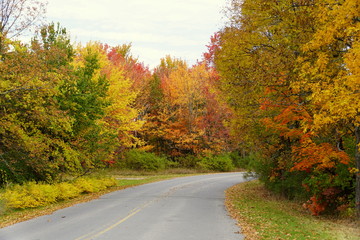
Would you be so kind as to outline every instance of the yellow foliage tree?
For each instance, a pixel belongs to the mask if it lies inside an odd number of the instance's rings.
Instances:
[[[360,100],[360,64],[360,0],[345,0],[341,1],[329,0],[317,1],[316,7],[314,7],[313,16],[317,21],[316,32],[312,40],[304,45],[305,57],[299,60],[303,63],[301,83],[305,84],[310,87],[312,93],[310,99],[318,109],[314,117],[314,129],[317,131],[325,131],[328,129],[335,128],[337,133],[340,137],[352,134],[356,140],[355,158],[357,171],[356,176],[356,205],[357,211],[360,217]]]
[[[91,82],[96,83],[105,79],[107,87],[106,88],[106,93],[102,96],[100,96],[106,104],[103,109],[103,113],[101,117],[96,120],[96,124],[101,127],[101,133],[105,136],[110,135],[117,136],[118,142],[112,146],[108,150],[110,154],[114,154],[119,148],[130,147],[140,144],[140,140],[135,137],[132,133],[139,130],[142,125],[142,121],[136,120],[138,112],[132,105],[137,96],[138,93],[132,89],[132,83],[130,79],[126,78],[122,66],[110,60],[108,56],[108,47],[96,42],[90,42],[85,47],[79,46],[77,50],[78,52],[73,64],[74,68],[82,68],[86,66],[86,64],[92,64],[96,65],[91,74]],[[97,61],[90,63],[87,59],[92,56],[96,56]],[[109,156],[104,156],[103,161],[109,161],[113,157]],[[105,139],[100,140],[105,142]]]

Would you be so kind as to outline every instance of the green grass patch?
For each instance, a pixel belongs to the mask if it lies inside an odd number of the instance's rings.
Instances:
[[[319,217],[311,216],[306,210],[302,208],[301,203],[287,200],[277,196],[266,190],[263,184],[258,181],[252,181],[237,185],[227,190],[227,200],[226,204],[233,217],[237,219],[247,239],[286,240],[286,239],[307,240],[315,239],[332,240],[360,239],[359,223],[353,220],[324,217]]]

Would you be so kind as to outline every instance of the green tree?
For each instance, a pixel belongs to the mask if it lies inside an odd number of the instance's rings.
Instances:
[[[0,167],[5,170],[8,178],[19,182],[30,179],[43,180],[50,180],[58,173],[60,165],[64,164],[66,157],[72,158],[72,150],[65,143],[62,139],[54,136],[65,136],[71,132],[71,120],[64,111],[59,109],[56,97],[59,93],[57,87],[64,76],[58,72],[50,71],[42,56],[33,51],[24,45],[17,42],[8,41],[9,47],[12,51],[7,52],[7,57],[0,64],[0,74],[1,78],[0,93],[0,104],[1,108],[0,113],[1,124],[0,131],[1,138],[0,147]],[[68,154],[63,154],[66,150]]]

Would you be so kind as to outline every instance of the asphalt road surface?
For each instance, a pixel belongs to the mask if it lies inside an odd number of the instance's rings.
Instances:
[[[234,220],[229,217],[224,206],[224,191],[229,187],[245,180],[242,173],[224,173],[178,178],[134,187],[104,195],[98,199],[54,212],[53,214],[40,217],[0,229],[0,240],[118,240],[236,240],[243,239],[242,235],[238,233],[239,229]]]

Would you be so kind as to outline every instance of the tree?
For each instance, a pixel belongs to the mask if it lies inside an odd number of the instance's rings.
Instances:
[[[3,43],[5,39],[11,39],[18,36],[28,30],[37,23],[36,22],[42,18],[45,11],[46,4],[41,1],[35,0],[1,0],[0,5],[0,52],[2,56],[4,53],[4,49],[5,45]]]
[[[38,54],[27,47],[17,42],[7,41],[13,51],[7,53],[7,57],[0,63],[0,104],[1,108],[0,113],[0,119],[1,123],[0,132],[1,137],[0,146],[0,168],[4,170],[8,176],[8,179],[19,182],[30,179],[51,181],[59,173],[60,167],[67,164],[72,165],[74,159],[76,155],[69,145],[63,140],[72,131],[71,124],[71,120],[65,111],[60,110],[56,99],[59,93],[57,87],[64,77],[63,72],[57,72],[49,68],[41,54]]]
[[[359,151],[360,143],[360,122],[359,101],[360,93],[359,89],[360,69],[358,64],[360,55],[359,32],[360,34],[360,22],[359,15],[360,9],[358,0],[335,1],[326,0],[318,2],[314,8],[313,15],[317,22],[316,32],[311,40],[303,48],[306,54],[300,60],[303,65],[302,70],[301,84],[306,84],[312,91],[311,101],[319,108],[314,117],[314,125],[313,129],[317,132],[327,132],[332,128],[336,139],[337,149],[345,155],[344,149],[349,153],[354,152],[355,163],[353,172],[355,173],[356,183],[356,199],[355,199],[358,216],[360,216],[360,155]],[[343,138],[353,138],[354,146],[343,146]]]
[[[329,29],[321,30],[321,25],[329,22],[322,15],[329,17],[329,12],[325,12],[323,8],[334,9],[337,5],[329,2],[297,1],[233,1],[229,11],[231,23],[220,34],[220,46],[215,52],[215,65],[220,77],[220,86],[235,112],[234,129],[238,130],[238,138],[252,149],[256,146],[262,157],[253,164],[268,187],[277,190],[290,197],[297,193],[307,191],[317,203],[321,203],[324,211],[326,205],[338,206],[347,202],[349,196],[347,192],[351,187],[351,178],[346,170],[351,162],[348,154],[337,148],[338,136],[329,134],[336,130],[336,126],[323,125],[325,130],[319,131],[317,120],[326,105],[316,99],[326,100],[325,96],[319,93],[324,85],[323,76],[331,83],[335,83],[336,75],[345,67],[338,52],[336,60],[326,55],[328,51],[335,53],[333,46],[327,45],[317,53],[314,47],[310,50],[309,45],[323,39],[327,41],[325,36],[317,37],[318,31],[324,34],[335,33]],[[344,21],[338,19],[341,25],[340,29],[345,29]],[[303,184],[309,186],[300,191]],[[331,197],[339,202],[331,202]],[[318,65],[320,69],[311,68]],[[331,93],[331,87],[326,93]],[[338,199],[347,199],[342,202]],[[319,184],[322,180],[325,184]]]
[[[109,56],[108,47],[97,42],[93,43],[89,42],[85,47],[79,47],[73,65],[75,72],[75,77],[73,81],[66,84],[62,87],[64,94],[62,101],[65,105],[63,105],[63,109],[68,111],[75,121],[73,125],[74,133],[73,143],[85,153],[84,164],[90,167],[96,167],[113,161],[117,153],[122,149],[136,146],[139,141],[132,133],[139,130],[142,123],[141,121],[135,121],[138,115],[138,111],[132,106],[138,93],[133,91],[131,81],[125,75],[122,65],[115,61],[110,61]]]
[[[34,51],[38,51],[39,54],[43,54],[47,62],[46,64],[51,65],[55,69],[63,68],[68,66],[73,59],[75,55],[75,51],[70,41],[70,38],[67,32],[66,28],[61,27],[60,23],[56,24],[52,23],[47,25],[43,25],[32,40],[31,44]]]
[[[149,109],[148,113],[145,117],[146,122],[142,131],[142,135],[148,144],[146,149],[151,149],[158,153],[164,153],[176,160],[187,155],[198,156],[208,153],[220,153],[228,149],[230,145],[228,130],[225,125],[225,117],[229,117],[229,112],[225,104],[216,97],[216,89],[214,83],[216,77],[213,68],[209,68],[203,62],[189,68],[184,61],[169,57],[162,59],[159,66],[155,69],[153,78],[150,84],[149,98],[148,99]]]

